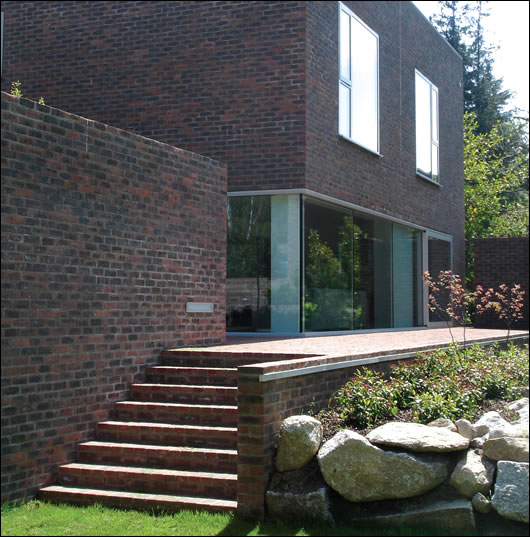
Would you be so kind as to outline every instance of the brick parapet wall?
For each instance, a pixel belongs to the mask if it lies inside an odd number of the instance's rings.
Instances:
[[[96,421],[107,418],[113,402],[126,397],[131,382],[140,380],[146,364],[157,362],[161,349],[186,345],[218,344],[225,341],[226,194],[226,167],[211,159],[46,106],[2,93],[2,456],[2,502],[33,495],[40,486],[51,483],[56,466],[73,458],[77,443],[93,436]],[[214,313],[186,313],[187,301],[212,302]]]
[[[529,240],[527,236],[518,238],[480,238],[474,240],[474,253],[475,285],[481,285],[485,288],[497,288],[504,283],[510,286],[520,284],[525,293],[524,298],[523,319],[514,324],[512,328],[523,329],[529,329]],[[493,314],[476,317],[475,326],[485,328],[503,328],[507,326]]]

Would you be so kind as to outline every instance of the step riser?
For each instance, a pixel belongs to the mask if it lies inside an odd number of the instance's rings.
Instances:
[[[84,463],[132,466],[152,467],[193,471],[213,471],[225,473],[237,473],[237,455],[230,453],[214,453],[186,450],[179,452],[174,452],[167,450],[143,449],[139,446],[135,448],[113,447],[112,448],[86,445],[79,445],[78,456],[79,461]]]
[[[146,384],[137,384],[132,386],[131,391],[131,399],[139,401],[154,401],[187,404],[218,405],[237,405],[237,388],[198,386],[182,386],[176,387],[160,384],[156,385]]]
[[[97,429],[97,440],[104,441],[130,443],[183,446],[228,449],[237,449],[237,431],[217,431],[213,432],[205,430],[196,430],[190,431],[182,429],[174,430],[165,430],[154,427],[137,428],[135,427],[107,427],[99,423]]]
[[[93,493],[85,491],[65,492],[60,492],[48,490],[40,490],[39,497],[44,500],[55,504],[67,503],[79,505],[89,505],[98,503],[108,507],[124,509],[130,509],[152,511],[170,511],[174,512],[184,509],[190,509],[205,510],[215,512],[233,512],[236,508],[235,502],[226,502],[213,500],[209,501],[207,505],[188,499],[180,501],[176,500],[171,500],[161,497],[155,497],[148,500],[138,497],[125,497],[113,496],[111,492],[107,493]]]
[[[170,351],[162,351],[159,365],[187,367],[233,368],[244,365],[271,361],[275,358],[251,357],[246,356],[216,355],[184,354],[178,353],[174,353]]]
[[[167,407],[155,404],[157,403],[143,405],[132,402],[121,402],[115,404],[113,413],[116,420],[123,421],[137,421],[195,425],[216,426],[237,427],[238,418],[237,413],[237,407],[231,408],[207,408],[190,406],[183,408]]]
[[[237,495],[237,480],[219,479],[205,477],[185,476],[176,477],[153,473],[135,473],[116,470],[96,470],[74,469],[66,467],[59,467],[59,483],[64,486],[94,488],[158,494],[166,494],[187,495],[201,497],[209,497],[227,499],[235,499]]]
[[[206,368],[189,368],[173,371],[169,368],[150,368],[146,373],[146,383],[173,384],[208,385],[211,386],[237,386],[237,371],[208,369]]]

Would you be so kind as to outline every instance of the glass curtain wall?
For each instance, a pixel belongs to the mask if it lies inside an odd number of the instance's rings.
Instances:
[[[337,331],[423,326],[422,251],[421,232],[395,223],[305,196],[295,195],[230,197],[228,212],[227,291],[227,332],[263,332],[286,333]],[[437,248],[429,249],[429,263],[435,263]]]
[[[428,269],[431,276],[434,280],[437,280],[441,271],[452,270],[452,265],[451,242],[431,236],[428,236]],[[433,323],[446,321],[446,319],[438,312],[429,311],[429,322]],[[443,308],[448,302],[449,297],[447,292],[444,296],[442,289],[438,299],[440,304]]]

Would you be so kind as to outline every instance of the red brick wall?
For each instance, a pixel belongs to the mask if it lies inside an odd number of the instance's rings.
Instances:
[[[125,398],[131,382],[138,381],[147,363],[156,363],[161,349],[191,344],[217,344],[225,340],[226,168],[213,160],[36,103],[2,94],[2,328],[2,501],[33,494],[37,488],[51,481],[54,467],[72,458],[77,443],[93,436],[95,421],[106,419],[114,401]],[[214,314],[186,314],[187,301],[213,302]]]
[[[337,34],[338,2],[307,2],[307,153],[306,186],[310,189],[453,236],[454,271],[464,274],[464,189],[462,113],[463,109],[462,60],[411,2],[345,1],[346,5],[379,36],[380,157],[338,136],[338,38]],[[440,143],[440,187],[416,175],[415,116],[415,68],[439,88]]]
[[[529,326],[529,241],[527,236],[519,238],[486,238],[474,239],[475,285],[481,285],[486,288],[497,288],[504,283],[511,287],[515,284],[520,284],[525,293],[524,298],[523,319],[514,324],[512,328],[524,329],[528,330]],[[492,314],[477,317],[474,324],[478,327],[486,328],[504,328],[506,325]]]
[[[463,109],[462,60],[410,2],[355,1],[345,3],[380,36],[380,125],[382,158],[338,137],[338,2],[161,2],[157,1],[123,2],[10,2],[5,2],[4,74],[1,88],[7,91],[12,80],[21,80],[23,91],[34,99],[43,96],[51,104],[227,163],[229,191],[298,188],[306,188],[454,236],[455,272],[464,272],[464,223],[462,113]],[[415,141],[414,74],[415,67],[439,87],[441,188],[415,176]]]
[[[12,80],[21,80],[23,94],[36,100],[42,95],[48,104],[204,155],[228,164],[231,190],[301,187],[303,182],[305,151],[305,2],[293,1],[221,2],[151,1],[45,2],[4,2],[4,54],[2,90],[9,91]]]

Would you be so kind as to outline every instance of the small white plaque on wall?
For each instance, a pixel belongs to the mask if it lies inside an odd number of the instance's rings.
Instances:
[[[192,313],[213,313],[213,303],[203,302],[187,302],[186,307],[186,311]]]

